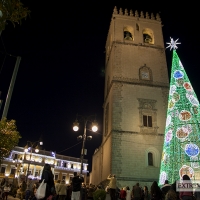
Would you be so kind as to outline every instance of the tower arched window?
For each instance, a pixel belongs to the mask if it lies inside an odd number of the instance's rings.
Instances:
[[[132,35],[129,31],[124,31],[124,39],[127,40],[131,40],[132,41],[133,40]]]
[[[133,27],[129,26],[125,26],[127,27],[124,27],[123,32],[124,36],[123,34],[124,41],[125,40],[133,41],[133,37],[134,39],[133,34]]]
[[[153,153],[149,152],[148,155],[148,166],[153,166]]]
[[[150,44],[154,44],[154,35],[152,30],[148,28],[147,28],[143,30],[143,42],[146,43]]]

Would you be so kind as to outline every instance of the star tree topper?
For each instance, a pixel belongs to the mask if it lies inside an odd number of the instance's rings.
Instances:
[[[175,50],[178,48],[177,45],[178,44],[182,44],[177,42],[178,40],[178,39],[174,41],[173,38],[170,37],[170,41],[171,40],[169,43],[165,43],[169,45],[165,48],[169,48],[169,46],[171,51],[172,49]]]

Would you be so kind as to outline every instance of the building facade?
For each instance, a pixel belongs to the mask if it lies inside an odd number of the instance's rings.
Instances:
[[[54,180],[65,180],[66,184],[70,183],[72,178],[73,178],[73,173],[76,172],[80,173],[81,163],[80,158],[71,157],[63,155],[57,154],[55,152],[49,151],[40,150],[38,153],[34,153],[33,151],[25,152],[23,147],[15,147],[11,152],[8,158],[5,158],[1,163],[0,174],[0,178],[7,177],[11,183],[12,179],[18,178],[19,179],[19,183],[22,179],[26,180],[27,174],[29,178],[36,179],[40,179],[42,174],[43,166],[47,163],[51,165],[53,174],[54,174]],[[84,178],[84,179],[86,183],[88,170],[87,171],[88,164],[86,159],[84,159],[83,162],[83,171],[82,171]]]
[[[100,147],[96,150],[93,156],[91,179],[92,183],[97,184],[105,180],[109,174],[116,174],[119,187],[127,186],[131,187],[138,182],[142,185],[150,186],[154,180],[158,181],[165,125],[169,85],[168,74],[162,30],[162,23],[159,15],[141,13],[125,10],[115,8],[111,20],[106,43],[105,73],[104,110],[104,127],[102,143]]]

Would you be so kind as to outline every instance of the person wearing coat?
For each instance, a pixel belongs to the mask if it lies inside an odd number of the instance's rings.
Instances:
[[[41,183],[44,179],[44,183],[46,183],[46,190],[45,197],[43,199],[45,200],[52,195],[55,195],[55,191],[54,178],[53,174],[51,170],[51,166],[49,164],[45,164],[43,170],[40,182]]]
[[[58,200],[59,196],[58,192],[58,188],[60,184],[61,181],[59,180],[57,180],[55,184],[56,197],[55,200]]]
[[[109,180],[110,180],[109,184],[109,188],[111,200],[115,200],[116,198],[116,187],[117,181],[115,175],[110,174],[107,178]]]
[[[131,200],[131,191],[128,185],[126,188],[126,200]]]
[[[64,180],[62,180],[60,184],[58,186],[58,196],[59,194],[58,200],[65,200],[67,193],[67,185],[66,185]]]

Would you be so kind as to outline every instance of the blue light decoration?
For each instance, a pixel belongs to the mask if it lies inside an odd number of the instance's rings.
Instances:
[[[174,73],[174,77],[175,79],[179,79],[183,78],[184,74],[182,71],[178,70],[177,69]]]
[[[56,155],[56,153],[52,151],[51,154],[54,158]]]
[[[199,147],[195,144],[186,144],[185,149],[185,153],[190,157],[194,157],[198,155],[199,153]]]

